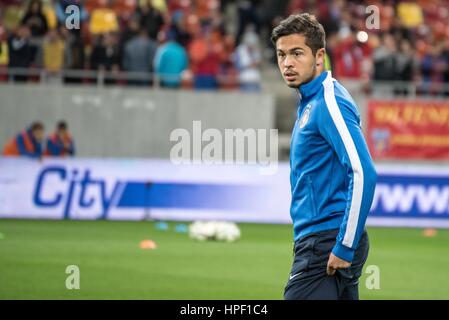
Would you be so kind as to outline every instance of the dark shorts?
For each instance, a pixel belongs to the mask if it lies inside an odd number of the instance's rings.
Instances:
[[[337,270],[334,276],[328,276],[326,272],[328,259],[331,252],[335,244],[339,229],[315,233],[307,236],[303,239],[296,241],[294,245],[294,260],[287,284],[285,288],[284,297],[287,300],[306,300],[310,299],[323,300],[358,300],[358,285],[362,270],[367,258],[369,250],[369,241],[367,231],[363,233],[356,250],[352,264],[349,268]]]

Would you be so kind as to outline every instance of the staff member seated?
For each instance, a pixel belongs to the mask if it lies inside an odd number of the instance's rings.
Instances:
[[[40,122],[34,122],[31,126],[24,130],[19,133],[8,142],[5,146],[3,150],[3,156],[24,156],[34,158],[41,158],[42,154],[42,144],[44,137],[44,125]]]
[[[68,131],[68,127],[66,121],[59,121],[56,127],[56,131],[51,135],[47,139],[46,150],[45,154],[52,156],[73,156],[75,153],[75,149],[73,140],[71,136]]]

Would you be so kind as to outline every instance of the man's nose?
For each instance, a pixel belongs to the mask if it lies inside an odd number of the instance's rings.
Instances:
[[[288,55],[287,55],[284,60],[284,67],[292,67],[293,65],[293,61],[292,57],[291,57]]]

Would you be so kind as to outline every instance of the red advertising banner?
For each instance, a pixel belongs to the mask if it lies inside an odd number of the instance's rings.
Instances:
[[[443,101],[408,100],[372,100],[368,102],[368,128],[367,133],[368,144],[371,154],[374,159],[429,159],[436,160],[449,159],[449,102]]]

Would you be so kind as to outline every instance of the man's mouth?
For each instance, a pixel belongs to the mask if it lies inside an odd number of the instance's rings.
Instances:
[[[296,79],[297,75],[297,73],[291,72],[287,72],[283,74],[285,75],[284,76],[287,81],[294,81]]]

